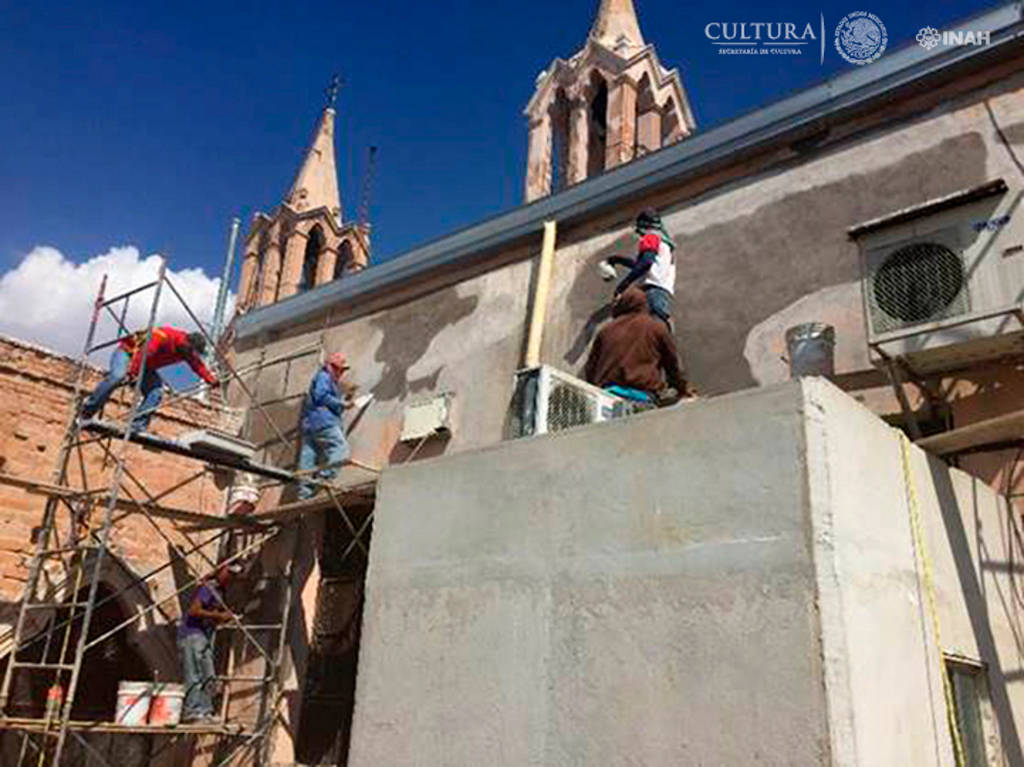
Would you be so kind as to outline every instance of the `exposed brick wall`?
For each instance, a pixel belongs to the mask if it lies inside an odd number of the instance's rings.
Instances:
[[[0,635],[11,617],[23,589],[32,552],[33,529],[40,524],[46,497],[11,483],[7,476],[46,481],[52,480],[77,376],[77,364],[73,359],[0,335],[0,539]],[[162,520],[159,525],[167,540],[142,515],[133,514],[117,524],[112,539],[113,548],[136,573],[167,562],[170,551],[168,540],[185,547],[190,539],[173,522]],[[128,467],[152,495],[159,494],[203,470],[201,462],[146,450],[132,445]],[[218,409],[192,400],[171,402],[153,419],[152,432],[166,436],[219,423]],[[204,475],[160,501],[168,506],[206,513],[220,513],[224,494],[208,470]],[[95,443],[72,455],[69,483],[76,487],[101,487],[110,481],[111,473],[102,447]],[[173,589],[170,572],[151,590],[158,598]],[[103,375],[101,369],[89,368],[84,387],[90,390]],[[127,400],[116,397],[107,409],[107,417],[120,415]],[[60,529],[67,536],[69,512],[62,506]],[[103,508],[93,511],[93,524],[99,524]],[[167,607],[171,613],[176,609],[173,602]],[[125,485],[135,490],[131,479]]]

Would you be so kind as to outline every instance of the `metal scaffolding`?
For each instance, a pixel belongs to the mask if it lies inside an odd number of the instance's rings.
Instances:
[[[206,514],[166,505],[166,497],[215,471],[245,472],[277,486],[298,481],[297,472],[268,463],[201,451],[183,443],[153,435],[133,433],[132,423],[141,414],[148,353],[162,300],[168,293],[192,320],[218,358],[217,370],[246,396],[248,419],[262,418],[275,436],[261,447],[265,458],[274,444],[287,446],[290,440],[209,335],[170,278],[162,260],[156,280],[107,299],[105,276],[100,286],[75,378],[74,391],[53,476],[47,482],[0,474],[0,480],[46,497],[0,692],[0,730],[21,732],[18,767],[67,764],[75,750],[97,764],[121,767],[96,747],[90,736],[97,733],[155,736],[148,746],[162,752],[190,736],[209,753],[209,765],[266,764],[281,702],[281,672],[294,596],[293,571],[300,541],[298,526],[303,513],[324,508],[324,502],[292,504],[251,515]],[[226,645],[226,673],[217,676],[223,690],[218,721],[199,724],[129,726],[118,722],[82,721],[71,717],[87,653],[117,632],[127,631],[158,611],[168,623],[174,618],[163,608],[228,563],[251,563],[269,541],[276,541],[288,557],[278,573],[258,580],[278,583],[269,601],[276,611],[272,620],[245,623],[245,608],[215,634],[217,643]],[[145,332],[139,335],[141,363],[123,421],[81,422],[89,354],[117,345],[130,331],[126,326],[130,301],[151,298]],[[137,514],[178,556],[140,575],[131,572],[128,586],[101,596],[102,568],[122,565],[113,548],[119,522]],[[97,609],[164,576],[177,564],[187,569],[179,588],[95,637],[94,624]],[[201,462],[196,474],[169,487],[151,491],[134,470],[132,445]],[[344,492],[339,486],[303,478],[328,490],[329,503],[343,516],[353,537],[349,551],[367,551],[369,518],[357,528],[343,507]],[[22,716],[16,691],[23,688],[49,691],[44,714]],[[97,328],[105,315],[116,323],[117,337],[96,343]],[[367,469],[355,487],[356,497],[376,483],[373,470]],[[103,461],[95,482],[85,452]],[[80,482],[72,482],[72,469],[78,469]]]

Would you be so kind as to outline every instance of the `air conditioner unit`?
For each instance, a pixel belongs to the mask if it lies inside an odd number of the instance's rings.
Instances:
[[[1005,199],[1007,186],[1000,180],[907,210],[851,230],[851,236],[859,243],[862,261],[862,292],[871,360],[880,365],[890,358],[901,357],[918,373],[927,374],[969,366],[976,362],[1024,352],[1024,253],[1017,254],[1024,237],[1024,223],[1013,215],[1019,196],[1011,202]]]
[[[547,365],[521,370],[516,375],[516,386],[505,437],[512,439],[561,431],[569,428],[608,420],[629,414],[632,410],[630,403],[588,383]]]

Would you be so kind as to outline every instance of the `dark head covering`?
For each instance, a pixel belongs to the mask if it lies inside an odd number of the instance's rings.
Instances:
[[[190,347],[199,355],[205,355],[207,344],[204,334],[197,332],[192,332],[187,335],[187,340]]]

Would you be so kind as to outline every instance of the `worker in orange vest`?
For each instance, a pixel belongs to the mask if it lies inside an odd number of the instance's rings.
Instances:
[[[102,409],[116,388],[123,383],[137,380],[145,363],[141,389],[144,399],[131,425],[132,433],[145,432],[162,398],[163,381],[157,371],[161,368],[181,362],[188,364],[195,373],[213,388],[219,386],[219,380],[203,364],[202,356],[206,349],[206,338],[199,332],[189,332],[170,326],[153,328],[144,361],[142,350],[146,335],[145,330],[122,338],[112,354],[108,373],[85,402],[82,411],[83,420],[91,419]]]

